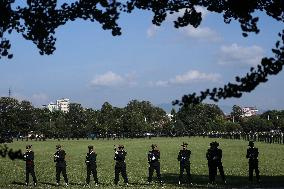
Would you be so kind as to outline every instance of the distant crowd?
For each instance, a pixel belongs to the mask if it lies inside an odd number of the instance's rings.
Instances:
[[[271,131],[269,132],[251,132],[247,133],[239,132],[210,132],[206,134],[201,135],[203,136],[207,136],[210,138],[215,138],[234,139],[240,139],[249,141],[253,141],[271,143],[284,144],[284,133],[280,131]]]

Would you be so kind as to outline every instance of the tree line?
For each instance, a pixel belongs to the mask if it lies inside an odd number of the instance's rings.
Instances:
[[[197,135],[212,132],[265,132],[275,130],[284,131],[284,111],[275,111],[277,110],[268,111],[259,115],[248,117],[242,117],[241,109],[238,105],[233,106],[231,114],[226,116],[220,108],[214,104],[201,104],[180,107],[179,110],[172,109],[170,116],[161,108],[154,106],[148,101],[131,100],[126,106],[121,108],[112,106],[108,101],[103,104],[100,110],[96,110],[91,108],[84,108],[80,103],[69,103],[69,111],[65,113],[59,110],[50,112],[47,108],[38,108],[33,106],[31,102],[24,100],[19,102],[17,99],[6,97],[0,97],[0,133],[10,133],[15,137],[23,137],[68,138],[95,137],[132,137],[155,136],[176,136]]]

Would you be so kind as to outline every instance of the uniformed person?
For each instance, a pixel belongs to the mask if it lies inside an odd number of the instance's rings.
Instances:
[[[225,184],[226,184],[226,180],[223,167],[222,162],[222,150],[218,148],[219,144],[219,143],[215,141],[216,142],[213,142],[214,149],[215,153],[213,154],[216,155],[212,158],[215,160],[217,168],[218,168],[220,175],[224,183]]]
[[[123,145],[119,145],[118,148],[114,147],[115,153],[114,160],[116,161],[115,166],[115,175],[114,184],[117,185],[119,181],[119,174],[121,173],[122,176],[124,180],[124,184],[125,183],[127,187],[128,185],[128,179],[126,169],[125,156],[126,158],[127,153],[124,149],[124,147]]]
[[[218,148],[219,144],[219,143],[215,141],[215,142],[210,143],[210,147],[207,152],[206,157],[208,161],[209,173],[209,180],[211,184],[213,184],[215,183],[215,179],[217,174],[217,167],[224,183],[225,184],[226,184],[226,180],[222,163],[222,150]]]
[[[61,145],[56,145],[56,149],[57,149],[56,153],[54,155],[54,162],[56,162],[56,183],[57,181],[56,185],[59,186],[60,178],[60,174],[61,172],[64,178],[65,184],[67,187],[68,185],[68,180],[66,170],[66,162],[65,158],[66,154],[64,150],[62,149]]]
[[[87,171],[86,184],[89,185],[90,181],[90,177],[92,173],[93,175],[93,176],[96,186],[98,186],[97,168],[96,161],[97,154],[96,153],[94,150],[94,147],[91,145],[89,145],[88,148],[89,152],[87,153],[85,162],[87,167]]]
[[[27,145],[26,148],[26,153],[23,154],[24,160],[25,162],[26,160],[26,180],[25,185],[28,186],[29,182],[29,174],[31,174],[33,178],[34,186],[38,185],[37,184],[37,180],[34,169],[34,153],[31,149],[32,145]]]
[[[153,177],[154,170],[156,171],[158,180],[159,180],[160,184],[162,184],[161,176],[160,171],[160,160],[159,162],[160,156],[160,151],[158,149],[156,144],[152,144],[151,146],[152,150],[150,152],[149,150],[148,156],[149,170],[148,183],[149,185],[152,181],[152,177]]]
[[[255,148],[254,146],[254,142],[252,141],[250,141],[248,146],[250,147],[247,150],[246,158],[249,159],[249,181],[252,181],[253,179],[253,170],[255,170],[257,182],[260,182],[259,170],[258,163],[258,157],[259,151],[258,153],[258,148]]]
[[[211,184],[215,184],[215,179],[217,172],[217,167],[214,160],[213,161],[214,153],[214,147],[213,142],[210,143],[210,147],[207,151],[206,156],[208,162],[209,176],[209,183]]]
[[[187,147],[188,143],[183,142],[182,147],[183,148],[179,151],[178,158],[177,158],[180,163],[180,169],[179,180],[179,184],[183,183],[182,182],[184,169],[187,173],[187,177],[190,184],[192,184],[192,182],[190,170],[190,159],[191,151],[187,149]]]

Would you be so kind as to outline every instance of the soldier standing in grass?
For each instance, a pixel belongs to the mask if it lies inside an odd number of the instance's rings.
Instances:
[[[226,180],[222,163],[222,150],[218,148],[219,144],[219,143],[215,141],[215,142],[210,143],[210,149],[208,149],[206,156],[208,161],[209,173],[209,179],[211,184],[213,184],[215,183],[215,179],[217,174],[217,167],[224,183],[225,184],[227,183]]]
[[[213,142],[214,147],[215,155],[213,159],[216,161],[216,165],[219,171],[219,172],[224,184],[228,183],[226,181],[226,180],[223,167],[222,162],[222,150],[218,148],[219,144],[219,143],[215,141],[216,142]]]
[[[209,176],[209,183],[211,184],[215,184],[215,178],[217,173],[217,169],[214,159],[213,161],[214,153],[214,147],[213,142],[210,143],[210,147],[207,151],[206,156],[208,162]]]
[[[159,163],[160,155],[160,151],[158,149],[156,144],[152,144],[151,146],[152,150],[150,151],[149,151],[148,155],[149,171],[148,183],[149,185],[152,181],[152,178],[154,171],[155,170],[157,174],[157,177],[161,185],[162,183],[160,171],[160,161]]]
[[[61,147],[61,145],[56,145],[56,149],[57,149],[56,153],[54,155],[54,162],[56,162],[56,183],[57,181],[56,185],[59,186],[60,178],[60,174],[61,172],[64,178],[65,184],[67,187],[68,185],[68,180],[66,170],[66,165],[67,167],[65,158],[66,154],[65,152]]]
[[[250,141],[248,146],[250,147],[247,150],[246,158],[249,159],[249,181],[253,181],[253,170],[255,170],[257,182],[260,182],[259,170],[258,163],[258,157],[259,151],[258,153],[258,148],[255,148],[254,146],[254,142],[252,141]]]
[[[97,168],[96,161],[97,154],[96,153],[94,150],[94,147],[91,145],[89,145],[88,148],[89,152],[87,153],[85,162],[87,167],[87,171],[86,184],[88,186],[90,182],[90,177],[92,173],[93,175],[93,176],[96,186],[98,186]]]
[[[115,153],[114,160],[116,161],[115,168],[115,175],[114,184],[117,185],[119,181],[119,174],[121,173],[122,176],[124,180],[124,184],[125,183],[127,187],[128,185],[128,179],[126,169],[125,156],[126,158],[127,153],[124,149],[124,147],[123,145],[119,145],[117,150],[116,146],[115,149],[114,147]]]
[[[34,186],[38,185],[37,184],[37,181],[34,169],[34,153],[31,149],[32,145],[27,145],[26,148],[26,154],[25,152],[23,156],[26,163],[26,180],[25,185],[28,186],[29,182],[29,174],[31,174],[33,178]]]
[[[180,163],[180,169],[179,180],[179,184],[181,184],[183,178],[183,174],[184,170],[186,170],[189,183],[192,185],[191,179],[190,166],[190,159],[191,151],[187,149],[187,147],[188,143],[182,142],[184,143],[180,146],[182,146],[182,151],[181,149],[178,155],[178,158],[177,158]]]

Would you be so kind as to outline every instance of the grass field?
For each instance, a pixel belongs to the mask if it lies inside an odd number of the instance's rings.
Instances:
[[[216,139],[212,139],[199,137],[183,138],[163,138],[141,139],[107,140],[69,140],[60,141],[48,140],[50,141],[15,142],[7,145],[14,149],[21,149],[25,151],[26,144],[32,144],[35,155],[35,166],[38,183],[37,188],[59,188],[55,186],[55,165],[53,161],[53,155],[56,150],[55,145],[60,143],[67,154],[67,172],[70,184],[69,188],[81,188],[85,185],[86,169],[84,162],[88,144],[94,145],[98,154],[97,161],[99,182],[101,183],[98,188],[116,188],[113,184],[114,174],[114,162],[113,158],[114,154],[113,147],[114,144],[124,144],[125,148],[128,153],[127,160],[127,170],[130,184],[130,188],[160,188],[159,184],[146,185],[148,170],[147,157],[147,153],[152,143],[156,143],[160,147],[161,155],[161,168],[162,178],[165,183],[163,188],[175,188],[190,187],[186,185],[177,186],[179,168],[179,164],[177,160],[177,154],[180,149],[180,145],[184,140],[189,144],[189,148],[192,152],[191,163],[191,169],[193,180],[193,185],[189,188],[207,188],[208,178],[208,171],[207,162],[205,155],[210,142]],[[258,185],[249,183],[247,174],[248,170],[248,163],[245,157],[248,141],[236,140],[217,139],[223,152],[223,164],[228,184],[224,187],[218,174],[217,181],[218,185],[213,188],[242,188],[246,187],[271,188],[284,188],[284,145],[260,143],[255,143],[255,146],[259,148],[259,153],[260,171],[262,183]],[[25,176],[25,162],[19,160],[13,161],[6,158],[2,158],[0,164],[0,188],[27,188],[24,186]],[[118,188],[125,187],[121,178]],[[92,182],[90,187],[95,188],[94,183]],[[63,183],[63,177],[60,182]]]

